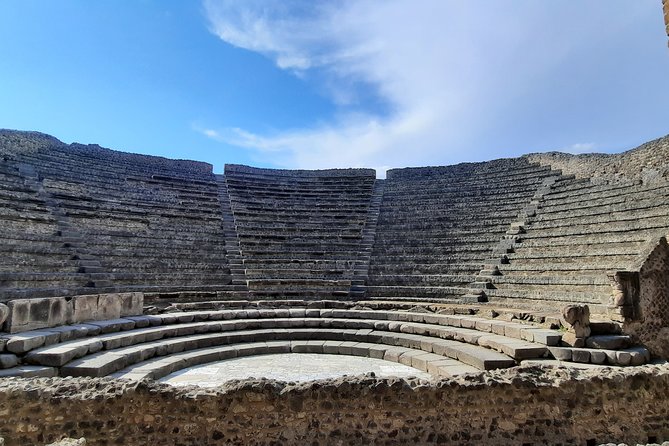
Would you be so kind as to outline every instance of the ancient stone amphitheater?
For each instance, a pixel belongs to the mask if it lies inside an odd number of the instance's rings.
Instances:
[[[210,164],[118,152],[92,145],[68,144],[35,132],[0,131],[0,309],[3,331],[0,335],[0,434],[8,445],[49,443],[65,436],[86,437],[90,444],[181,444],[589,444],[669,440],[669,370],[662,360],[669,354],[669,136],[618,155],[529,154],[523,157],[439,167],[392,169],[382,181],[370,169],[277,170],[227,164],[223,175],[214,174]],[[153,381],[192,366],[243,357],[288,353],[311,353],[368,357],[399,363],[428,373],[433,379],[384,379],[371,375],[308,383],[278,382],[262,379],[236,381],[214,389],[178,388]]]

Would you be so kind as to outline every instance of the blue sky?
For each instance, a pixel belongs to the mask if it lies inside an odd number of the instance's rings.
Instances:
[[[120,150],[211,162],[219,173],[226,162],[283,168],[371,167],[376,168],[447,164],[514,156],[533,151],[616,152],[669,133],[669,53],[659,0],[584,0],[576,1],[494,0],[357,0],[323,1],[215,0],[61,1],[7,0],[0,2],[0,128],[44,131],[66,142],[94,143]]]

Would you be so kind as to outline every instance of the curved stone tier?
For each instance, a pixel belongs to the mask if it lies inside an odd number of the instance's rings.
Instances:
[[[559,347],[562,332],[524,323],[503,321],[474,316],[413,312],[292,307],[288,308],[268,308],[260,306],[251,308],[169,313],[90,322],[3,336],[2,376],[112,376],[131,379],[159,378],[185,367],[242,356],[293,352],[347,354],[395,361],[440,376],[511,367],[525,360],[546,358],[581,363],[619,365],[641,365],[649,360],[647,349],[628,347],[629,339],[622,336],[591,336],[587,348]]]

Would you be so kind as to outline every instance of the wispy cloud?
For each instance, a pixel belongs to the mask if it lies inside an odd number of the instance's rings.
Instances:
[[[286,129],[270,134],[259,134],[247,129],[225,128],[203,132],[207,137],[260,152],[277,165],[305,168],[356,166],[401,166],[463,161],[485,156],[473,149],[481,140],[481,133],[498,131],[493,122],[530,120],[536,112],[531,102],[522,113],[518,111],[527,97],[544,95],[554,81],[552,73],[573,51],[609,27],[615,29],[611,20],[601,17],[605,9],[600,2],[586,1],[578,5],[518,0],[511,9],[506,2],[437,0],[414,1],[408,0],[344,0],[329,2],[305,2],[297,0],[203,0],[211,31],[230,44],[260,53],[273,60],[279,68],[298,73],[317,71],[322,74],[334,104],[355,104],[356,89],[364,85],[387,105],[389,113],[377,114],[362,106],[352,111],[349,106],[332,122],[316,123],[310,128]],[[571,145],[570,151],[587,151],[594,147],[593,143]],[[608,27],[592,27],[592,16],[595,11]]]

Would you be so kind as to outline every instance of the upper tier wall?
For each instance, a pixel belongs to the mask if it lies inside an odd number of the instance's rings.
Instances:
[[[669,157],[669,135],[646,143],[634,149],[618,154],[613,155],[597,153],[575,155],[557,152],[541,153],[533,153],[526,156],[529,161],[551,166],[554,169],[559,169],[566,175],[574,175],[578,178],[589,178],[601,181],[632,180],[641,180],[646,182],[663,178],[669,178],[669,165],[667,161]]]
[[[331,177],[368,176],[375,178],[377,172],[373,169],[358,168],[342,169],[304,170],[300,169],[296,170],[281,169],[258,168],[249,166],[233,164],[225,164],[225,174],[228,175],[236,173],[244,173],[256,175],[266,175],[274,177]]]
[[[484,173],[488,171],[495,171],[515,166],[521,167],[526,165],[526,161],[519,158],[503,158],[489,161],[472,163],[462,163],[446,166],[438,166],[416,167],[392,169],[388,170],[386,176],[387,180],[413,179],[437,176],[437,177],[457,175],[476,175]]]
[[[136,168],[159,171],[179,176],[194,176],[203,175],[209,177],[213,174],[213,165],[198,161],[169,159],[163,157],[122,152],[101,147],[97,145],[86,145],[75,143],[68,145],[51,136],[37,132],[25,132],[0,129],[0,154],[6,154],[11,156],[48,151],[61,152],[64,158],[68,155],[64,150],[75,152],[81,155],[121,165],[131,165]]]

